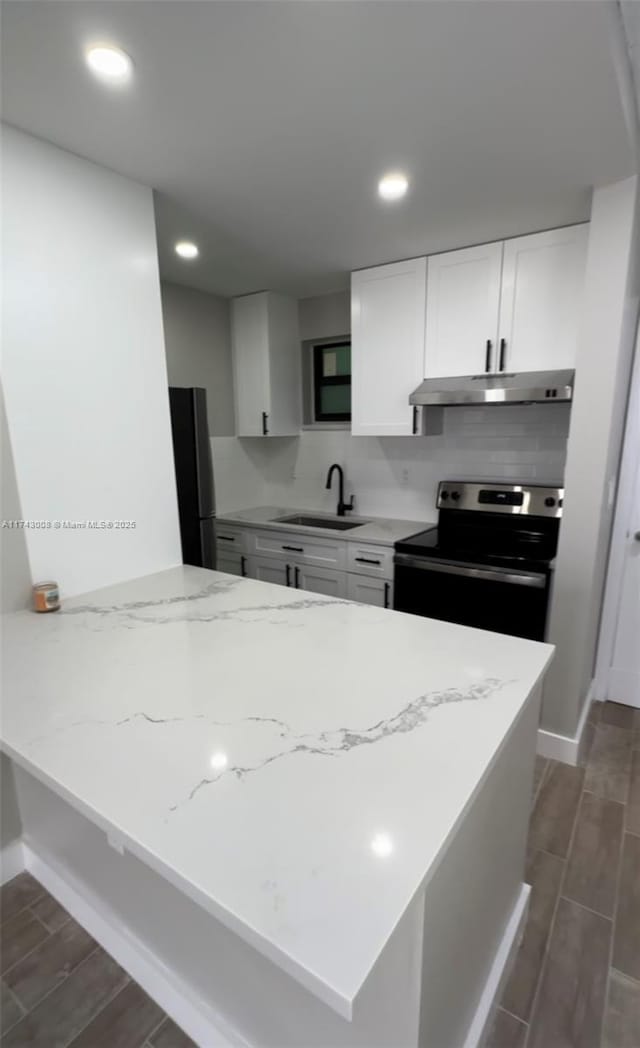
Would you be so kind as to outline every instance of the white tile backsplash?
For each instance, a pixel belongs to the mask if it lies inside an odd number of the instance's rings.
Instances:
[[[437,484],[443,479],[520,479],[540,483],[559,483],[563,480],[570,410],[569,405],[545,405],[456,408],[445,410],[443,432],[439,436],[395,438],[354,437],[347,431],[303,431],[299,437],[262,439],[212,438],[218,513],[264,504],[334,511],[338,493],[325,491],[326,470],[335,461],[344,467],[346,495],[355,494],[357,513],[415,519],[433,519]]]

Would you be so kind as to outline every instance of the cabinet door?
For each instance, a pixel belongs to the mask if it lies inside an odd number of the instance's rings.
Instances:
[[[245,296],[232,300],[231,310],[232,347],[236,419],[236,431],[238,436],[259,436],[264,434],[264,415],[269,416],[271,409],[269,390],[269,325],[267,292]]]
[[[217,547],[216,566],[216,570],[226,573],[243,577],[247,575],[247,558],[242,554],[230,553]]]
[[[533,371],[575,367],[577,337],[581,314],[588,233],[588,225],[578,225],[505,241],[499,337],[504,342],[503,369],[509,371]]]
[[[348,574],[347,579],[347,595],[350,600],[383,608],[393,608],[393,583],[379,578],[375,578],[352,574]]]
[[[326,568],[344,568],[346,564],[346,550],[344,541],[320,538],[306,533],[294,533],[274,529],[264,532],[255,532],[251,534],[249,550],[259,556],[276,557]]]
[[[346,598],[346,574],[342,571],[315,567],[296,563],[293,567],[293,579],[295,586],[299,589],[327,595],[338,598]]]
[[[358,435],[412,435],[414,413],[408,402],[409,395],[423,379],[424,353],[424,324],[426,293],[426,258],[420,258],[352,273],[352,296],[352,433]]]
[[[425,378],[435,377],[478,374],[495,368],[503,245],[499,242],[433,256],[428,259],[425,353]]]
[[[271,558],[255,556],[248,556],[247,561],[248,575],[252,578],[266,582],[285,586],[289,585],[289,580],[293,580],[292,568],[286,562]]]

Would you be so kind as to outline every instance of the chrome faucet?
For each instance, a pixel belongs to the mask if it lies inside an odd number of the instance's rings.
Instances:
[[[333,475],[334,471],[338,471],[339,481],[339,495],[337,507],[337,516],[344,516],[346,511],[352,511],[354,508],[354,496],[351,495],[349,503],[345,503],[344,498],[344,473],[342,467],[338,464],[334,462],[329,469],[326,484],[326,489],[331,489]]]

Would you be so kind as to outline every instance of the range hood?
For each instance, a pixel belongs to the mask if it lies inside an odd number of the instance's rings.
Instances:
[[[410,406],[448,406],[478,404],[488,405],[567,402],[572,400],[574,376],[574,370],[503,373],[425,379],[409,397]]]

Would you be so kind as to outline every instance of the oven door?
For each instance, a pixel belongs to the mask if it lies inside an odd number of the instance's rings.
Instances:
[[[401,611],[469,626],[540,641],[544,640],[548,598],[548,576],[544,573],[530,572],[434,560],[397,553],[395,559],[394,609]]]

